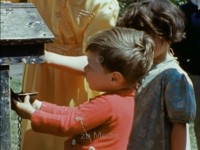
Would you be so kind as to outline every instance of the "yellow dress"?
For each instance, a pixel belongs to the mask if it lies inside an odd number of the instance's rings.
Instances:
[[[49,28],[55,34],[55,42],[46,45],[46,50],[58,53],[64,55],[77,56],[84,55],[85,48],[87,39],[96,32],[102,30],[115,26],[119,11],[119,6],[117,0],[28,0],[34,4]],[[80,104],[97,94],[89,89],[83,77],[78,75],[67,73],[49,66],[45,63],[43,64],[25,65],[24,69],[23,84],[23,91],[29,92],[30,91],[39,91],[38,99],[62,105],[75,106]],[[22,150],[64,150],[64,142],[67,138],[56,137],[56,136],[33,132],[31,129],[31,125],[29,121],[23,119],[22,126]]]

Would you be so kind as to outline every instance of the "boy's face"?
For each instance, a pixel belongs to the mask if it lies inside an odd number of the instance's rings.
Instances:
[[[96,54],[89,51],[88,51],[87,55],[88,59],[88,64],[84,67],[86,79],[89,84],[89,86],[92,90],[103,91],[107,91],[112,90],[109,88],[111,88],[110,84],[109,84],[112,77],[111,76],[112,73],[111,73],[104,68],[103,68],[101,64],[104,60],[103,61],[103,57],[99,56]]]

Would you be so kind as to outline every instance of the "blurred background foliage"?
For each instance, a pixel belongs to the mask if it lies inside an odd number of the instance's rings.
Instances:
[[[130,3],[140,1],[138,0],[118,0],[121,10],[120,13],[120,17],[121,15],[123,12],[123,11],[126,7],[126,5],[127,7]],[[172,2],[179,6],[180,5],[186,2],[188,0],[171,0]]]

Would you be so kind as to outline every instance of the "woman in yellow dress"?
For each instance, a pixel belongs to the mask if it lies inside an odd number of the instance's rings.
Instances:
[[[117,0],[44,0],[29,0],[29,2],[33,3],[49,28],[55,36],[55,40],[54,43],[46,44],[45,49],[48,51],[55,52],[62,55],[77,56],[84,55],[85,48],[87,39],[95,33],[101,30],[107,29],[115,26],[119,11],[119,6]],[[23,82],[22,89],[26,92],[35,91],[39,92],[38,99],[42,99],[46,101],[55,103],[61,105],[76,106],[87,100],[97,94],[89,89],[83,77],[72,73],[68,73],[58,69],[51,67],[44,63],[44,64],[25,65],[24,68]],[[63,141],[67,139],[45,134],[39,134],[32,131],[30,122],[23,120],[22,125],[22,143],[21,145],[23,150],[64,150]]]

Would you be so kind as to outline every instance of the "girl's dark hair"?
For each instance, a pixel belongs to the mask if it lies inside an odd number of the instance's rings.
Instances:
[[[127,7],[125,11],[123,16],[118,20],[117,26],[131,28],[144,31],[148,33],[154,37],[154,36],[167,41],[170,43],[174,43],[182,40],[185,36],[184,30],[185,28],[185,16],[184,14],[179,7],[174,4],[169,0],[142,0],[136,3],[133,3]]]
[[[86,50],[91,52],[97,54],[98,57],[97,60],[106,70],[111,71],[117,71],[121,73],[124,77],[127,83],[136,84],[134,83],[139,82],[142,77],[148,72],[151,67],[153,63],[153,52],[154,44],[152,38],[148,35],[142,31],[138,31],[134,29],[122,28],[117,27],[98,33],[91,38],[88,43]]]

